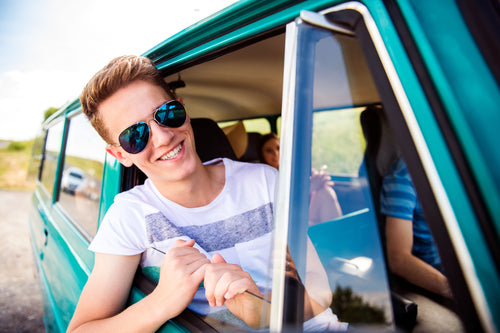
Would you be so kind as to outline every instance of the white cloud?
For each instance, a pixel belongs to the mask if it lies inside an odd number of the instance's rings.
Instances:
[[[0,40],[15,40],[10,49],[2,48],[0,75],[0,139],[22,140],[34,137],[41,121],[45,110],[50,107],[59,107],[68,101],[76,99],[87,80],[111,59],[122,54],[142,54],[172,35],[218,10],[231,4],[235,0],[188,0],[182,1],[162,0],[145,0],[140,2],[131,0],[104,1],[96,0],[47,0],[35,8],[32,1],[19,0],[22,8],[17,13],[23,16],[12,20],[15,25],[8,31],[0,31]]]
[[[78,93],[74,88],[79,83],[74,81],[71,72],[61,71],[52,71],[41,69],[30,71],[11,71],[0,74],[0,89],[1,93],[0,104],[0,110],[2,117],[0,134],[3,139],[27,139],[34,136],[43,118],[43,111],[52,106],[58,107],[65,103],[67,100],[76,98]],[[50,88],[57,87],[57,90]]]

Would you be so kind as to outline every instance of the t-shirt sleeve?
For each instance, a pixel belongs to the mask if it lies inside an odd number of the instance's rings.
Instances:
[[[101,253],[121,255],[134,255],[144,252],[147,247],[146,233],[143,224],[144,216],[140,210],[129,203],[123,202],[115,202],[110,208],[106,214],[96,234],[89,247],[90,251]]]
[[[417,198],[416,193],[406,167],[402,161],[399,161],[391,170],[391,172],[384,177],[381,192],[381,213],[385,215],[412,221],[414,217],[414,212],[417,202]]]

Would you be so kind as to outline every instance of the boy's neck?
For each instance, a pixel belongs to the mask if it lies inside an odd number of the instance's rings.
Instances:
[[[225,183],[225,166],[222,164],[218,165],[204,165],[195,173],[189,178],[175,183],[163,184],[155,184],[155,185],[162,195],[169,200],[187,208],[192,208],[205,206],[209,204],[220,194],[224,187]]]

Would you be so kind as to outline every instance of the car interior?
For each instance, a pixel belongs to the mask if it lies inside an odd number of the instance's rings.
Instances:
[[[241,130],[241,124],[250,119],[263,118],[270,122],[270,128],[275,132],[279,131],[277,121],[281,115],[285,44],[285,35],[282,30],[261,37],[256,41],[247,41],[232,49],[209,55],[209,60],[193,64],[189,67],[164,69],[165,79],[185,104],[194,132],[197,151],[203,163],[219,156],[237,160],[258,162],[258,144],[262,133],[249,129]],[[315,109],[340,109],[346,105],[353,105],[362,110],[359,114],[358,123],[365,145],[362,159],[365,169],[360,165],[356,177],[361,177],[361,172],[366,172],[367,185],[372,198],[378,224],[379,236],[383,244],[384,234],[383,218],[378,209],[382,177],[400,152],[389,123],[375,84],[358,43],[354,37],[338,36],[344,46],[342,50],[346,63],[351,91],[351,101],[346,102],[341,90],[322,93],[326,96],[315,101]],[[454,312],[451,302],[446,303],[413,286],[396,289],[389,274],[390,280],[392,308],[395,322],[399,329],[410,331],[424,331],[435,326],[437,314],[446,329],[452,328],[459,332],[461,325]],[[345,214],[359,211],[361,207],[356,207],[352,198],[361,196],[362,189],[347,185],[342,191],[343,181],[339,177],[334,186]],[[134,167],[126,168],[122,191],[144,182],[145,176]],[[232,121],[239,129],[237,134],[229,135],[230,130],[220,125]],[[243,152],[235,153],[235,144],[237,140],[245,142]],[[329,79],[336,80],[333,74]],[[332,74],[325,70],[325,75]]]

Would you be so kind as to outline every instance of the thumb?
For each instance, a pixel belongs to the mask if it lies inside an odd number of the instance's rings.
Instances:
[[[226,263],[226,262],[222,256],[219,254],[217,253],[212,256],[212,263]]]
[[[172,248],[179,247],[193,247],[195,243],[194,239],[185,240],[179,239],[177,240],[176,240],[172,247]]]

